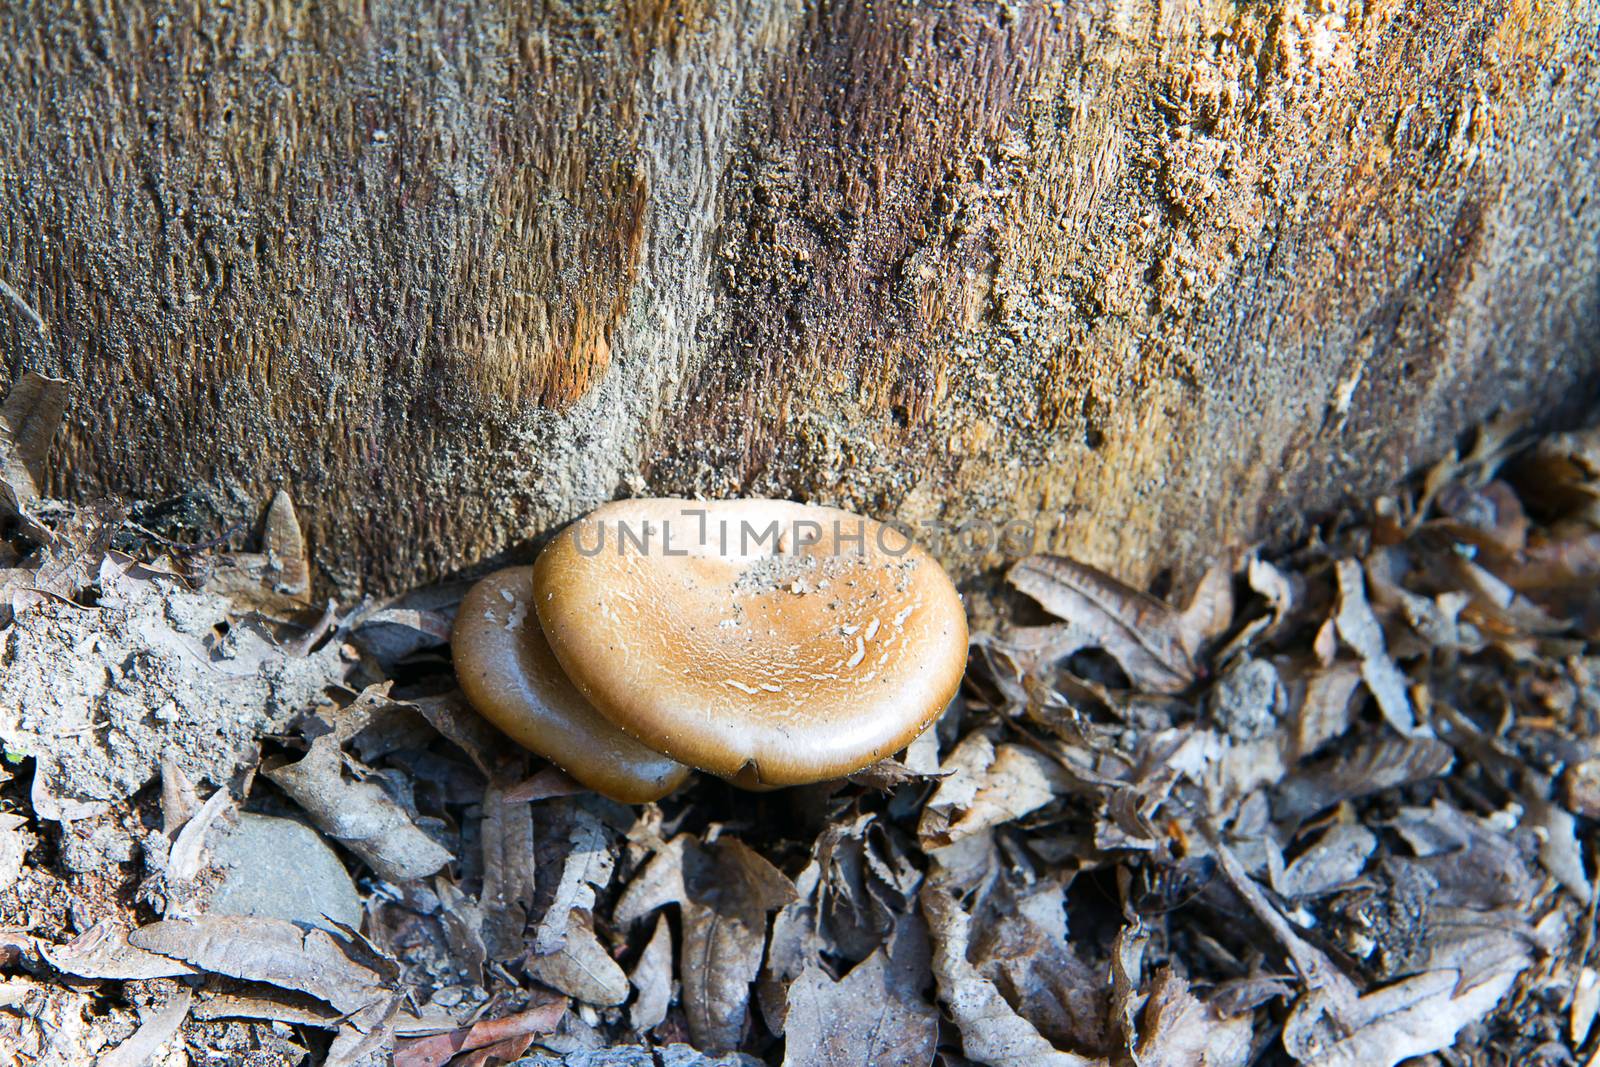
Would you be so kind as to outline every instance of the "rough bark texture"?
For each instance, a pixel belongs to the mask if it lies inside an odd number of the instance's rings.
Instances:
[[[116,491],[156,498],[201,485],[242,516],[285,487],[300,506],[326,580],[343,589],[396,587],[518,553],[550,526],[620,493],[786,494],[912,520],[1041,517],[1050,543],[1142,581],[1170,562],[1182,568],[1405,473],[1496,409],[1531,405],[1553,418],[1580,414],[1600,374],[1600,0],[1119,0],[1062,4],[552,3],[167,4],[85,0],[0,7],[0,281],[0,366],[66,375],[76,386],[56,493]],[[951,553],[963,574],[989,559]]]

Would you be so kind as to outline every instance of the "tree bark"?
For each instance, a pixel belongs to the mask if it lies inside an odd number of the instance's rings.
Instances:
[[[0,20],[0,281],[0,352],[5,368],[65,375],[75,390],[52,492],[163,497],[199,487],[228,515],[256,514],[279,486],[299,504],[324,584],[385,591],[526,553],[550,527],[618,494],[788,495],[914,521],[1041,519],[1041,542],[1144,582],[1169,564],[1181,572],[1412,471],[1495,411],[1527,408],[1548,421],[1582,416],[1600,380],[1600,5],[1589,0],[1115,0],[1056,3],[476,3],[83,3],[4,4]],[[999,563],[999,554],[942,549],[962,575]]]

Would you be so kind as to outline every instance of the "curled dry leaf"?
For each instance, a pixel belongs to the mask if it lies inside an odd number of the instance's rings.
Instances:
[[[567,1011],[566,999],[557,999],[508,1016],[480,1021],[470,1026],[447,1033],[400,1041],[395,1053],[393,1067],[441,1067],[458,1053],[486,1047],[518,1037],[548,1033],[554,1030]]]
[[[598,889],[602,889],[610,883],[614,868],[614,861],[603,829],[598,819],[585,808],[574,806],[569,809],[572,819],[567,839],[569,846],[562,864],[560,878],[552,901],[538,925],[533,944],[533,954],[542,956],[557,951],[564,942],[571,915],[576,910],[592,912]]]
[[[325,1003],[303,994],[257,986],[249,993],[203,991],[191,1010],[195,1019],[256,1019],[336,1031],[343,1024],[344,1015]]]
[[[32,517],[31,513],[40,496],[39,486],[45,479],[45,461],[51,443],[62,422],[69,394],[67,382],[27,371],[14,382],[0,408],[0,503],[16,514],[23,522],[25,532],[37,540],[50,541],[49,532]]]
[[[146,951],[130,943],[127,932],[108,919],[96,923],[74,940],[62,946],[40,946],[41,955],[56,970],[82,978],[97,979],[134,980],[197,974],[196,968],[168,956]]]
[[[1418,730],[1404,676],[1389,657],[1381,627],[1366,598],[1363,571],[1359,561],[1347,559],[1338,561],[1339,607],[1335,620],[1340,637],[1360,657],[1363,677],[1386,720],[1405,737],[1413,736]]]
[[[299,805],[322,831],[347,847],[389,882],[401,882],[433,874],[452,859],[450,852],[419,829],[392,796],[376,782],[346,778],[347,759],[340,745],[363,727],[374,710],[386,703],[388,684],[369,688],[356,703],[339,715],[334,728],[313,740],[306,755],[297,761],[264,768],[264,773]]]
[[[1071,778],[1056,761],[1036,750],[1013,744],[993,745],[984,734],[975,733],[962,740],[940,769],[946,777],[926,804],[917,830],[926,847],[942,847],[1033,812],[1070,788]]]

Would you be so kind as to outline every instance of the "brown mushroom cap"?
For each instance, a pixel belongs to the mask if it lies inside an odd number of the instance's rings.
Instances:
[[[545,548],[534,566],[535,606],[552,650],[574,683],[604,716],[647,745],[690,765],[751,786],[795,785],[843,776],[903,748],[941,713],[959,686],[967,656],[967,626],[961,599],[939,564],[897,531],[846,511],[768,500],[698,501],[645,498],[609,503],[563,531]]]
[[[458,681],[476,710],[522,746],[548,758],[585,786],[624,803],[641,803],[663,797],[683,783],[690,769],[630,738],[599,714],[566,677],[552,653],[531,607],[533,567],[506,568],[483,579],[470,590],[460,606],[450,639]]]

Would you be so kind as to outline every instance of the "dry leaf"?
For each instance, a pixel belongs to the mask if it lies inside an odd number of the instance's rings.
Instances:
[[[1346,751],[1305,766],[1279,786],[1274,795],[1273,811],[1276,818],[1291,821],[1305,819],[1337,803],[1441,775],[1452,765],[1453,753],[1448,745],[1431,738],[1406,739],[1389,736],[1364,740]]]
[[[848,779],[852,784],[883,792],[889,792],[903,785],[939,779],[942,775],[938,772],[932,773],[917,770],[906,764],[892,758],[885,758],[849,775]]]
[[[570,846],[564,859],[554,898],[539,923],[533,944],[534,955],[546,955],[559,949],[564,941],[573,910],[592,911],[598,889],[603,889],[610,883],[614,863],[603,828],[593,814],[578,805],[569,809],[572,820],[567,840]]]
[[[1413,709],[1408,695],[1404,676],[1388,656],[1381,627],[1366,599],[1363,571],[1359,561],[1347,559],[1338,561],[1339,608],[1335,621],[1341,638],[1361,659],[1363,677],[1385,718],[1402,735],[1409,737],[1418,733]]]
[[[619,923],[631,922],[668,903],[680,903],[684,917],[679,976],[684,1008],[695,1047],[712,1051],[736,1048],[743,1034],[751,984],[759,972],[767,938],[766,915],[797,899],[794,884],[766,860],[733,837],[720,837],[708,851],[687,835],[678,835],[657,854],[624,893],[613,914]]]
[[[1376,836],[1363,826],[1339,822],[1325,832],[1313,845],[1291,863],[1274,882],[1274,888],[1286,897],[1312,897],[1327,893],[1356,878],[1361,872],[1378,843]]]
[[[471,1026],[448,1033],[401,1041],[397,1046],[393,1062],[395,1067],[440,1067],[460,1052],[483,1048],[521,1036],[531,1036],[552,1032],[566,1013],[568,1002],[564,999],[558,999],[505,1017],[479,1021]]]
[[[233,798],[227,789],[218,789],[183,826],[176,836],[167,858],[165,878],[169,884],[192,881],[203,867],[205,835],[218,818],[233,808]]]
[[[1063,557],[1034,556],[1016,563],[1007,574],[1010,582],[1114,657],[1136,687],[1150,692],[1177,693],[1189,687],[1198,675],[1187,643],[1192,640],[1197,621],[1186,622],[1172,607],[1095,569]]]
[[[1391,1067],[1404,1061],[1451,1047],[1462,1028],[1483,1018],[1498,1004],[1528,961],[1524,958],[1505,961],[1505,969],[1468,984],[1457,970],[1431,971],[1382,988],[1359,999],[1346,1010],[1341,1025],[1333,1024],[1325,1017],[1326,1004],[1315,998],[1302,998],[1284,1026],[1283,1041],[1286,1050],[1300,1062],[1317,1067]]]
[[[664,915],[658,917],[654,930],[630,977],[630,983],[638,994],[630,1010],[629,1020],[634,1029],[644,1033],[660,1024],[666,1017],[672,996],[673,946],[670,928]]]
[[[430,875],[452,860],[451,853],[420,830],[395,800],[375,781],[352,780],[344,775],[348,759],[341,750],[341,743],[361,729],[374,709],[387,701],[388,683],[365,690],[358,702],[339,715],[337,727],[313,740],[308,753],[298,761],[264,768],[265,774],[304,809],[319,829],[351,850],[387,881],[401,882]]]
[[[497,960],[513,959],[523,953],[526,922],[533,905],[535,886],[535,855],[532,813],[526,804],[512,801],[502,784],[491,782],[485,791],[480,826],[483,862],[483,883],[479,898],[479,909],[483,917],[483,937],[488,957]]]
[[[48,963],[58,971],[83,978],[98,979],[133,980],[189,975],[197,973],[196,969],[180,961],[138,948],[130,943],[127,931],[120,928],[110,918],[96,923],[73,941],[61,946],[40,946],[40,952]]]
[[[24,521],[25,531],[37,540],[49,540],[49,534],[32,518],[31,513],[40,496],[39,486],[45,479],[45,460],[51,443],[62,421],[69,394],[66,381],[26,372],[14,382],[0,408],[0,505],[6,505]]]
[[[940,769],[945,778],[926,804],[917,830],[926,847],[942,847],[1033,812],[1069,789],[1072,780],[1056,761],[1033,749],[1011,744],[992,745],[985,735],[975,733],[962,740]]]
[[[558,767],[552,765],[544,768],[525,780],[510,788],[505,795],[505,801],[524,803],[547,799],[579,795],[590,792],[588,788],[574,780]]]
[[[967,959],[971,919],[945,891],[931,887],[922,891],[921,900],[932,944],[932,968],[937,984],[938,994],[962,1035],[962,1050],[968,1058],[988,1067],[1107,1067],[1104,1059],[1093,1059],[1054,1048],[1032,1025],[1015,1013],[991,981],[984,979]]]
[[[310,567],[305,539],[292,500],[284,490],[278,489],[269,505],[263,522],[260,553],[234,552],[218,556],[206,584],[208,589],[227,597],[241,609],[258,611],[270,615],[289,617],[311,605]]]
[[[28,822],[24,816],[0,812],[0,893],[5,892],[20,878],[30,839],[21,828]]]
[[[993,917],[976,928],[967,956],[983,977],[993,982],[1010,1006],[1057,1048],[1068,1048],[1087,1054],[1104,1055],[1112,1051],[1112,1039],[1106,1028],[1110,1006],[1103,968],[1080,961],[1068,936],[1065,889],[1061,883],[1047,883],[1024,892],[1008,890],[989,907]]]
[[[97,1062],[97,1067],[142,1067],[154,1060],[161,1050],[177,1033],[188,1016],[194,996],[193,990],[181,988],[166,1004],[143,1021],[135,1033],[123,1043],[101,1057]]]
[[[629,982],[625,973],[595,936],[586,913],[574,912],[560,947],[550,954],[527,956],[522,965],[530,976],[581,1001],[603,1007],[620,1005],[627,999]]]
[[[132,946],[182,962],[205,971],[300,991],[329,1003],[343,1013],[357,1013],[390,995],[392,985],[381,975],[354,958],[355,945],[319,927],[304,930],[285,920],[223,915],[181,920],[164,920],[134,930],[128,937]]]
[[[1167,968],[1160,968],[1153,978],[1145,998],[1139,1026],[1139,1040],[1131,1058],[1140,1067],[1243,1067],[1251,1061],[1253,1025],[1249,1015],[1227,1017],[1189,992],[1188,983]]]
[[[880,947],[837,982],[812,963],[788,989],[784,1067],[831,1067],[854,1064],[864,1067],[919,1067],[931,1063],[937,1039],[937,1012],[922,998],[921,989],[930,982],[930,960],[926,934],[915,920],[905,920],[888,946]]]
[[[264,1020],[331,1030],[343,1025],[344,1015],[331,1007],[311,997],[290,991],[258,987],[261,992],[252,994],[203,992],[192,1008],[192,1017],[203,1020],[240,1018]]]
[[[1329,1011],[1336,1017],[1357,999],[1358,991],[1355,985],[1325,954],[1302,937],[1271,903],[1261,889],[1249,876],[1231,850],[1221,840],[1212,827],[1202,821],[1201,826],[1216,855],[1219,868],[1224,877],[1283,948],[1309,992],[1325,993]]]

